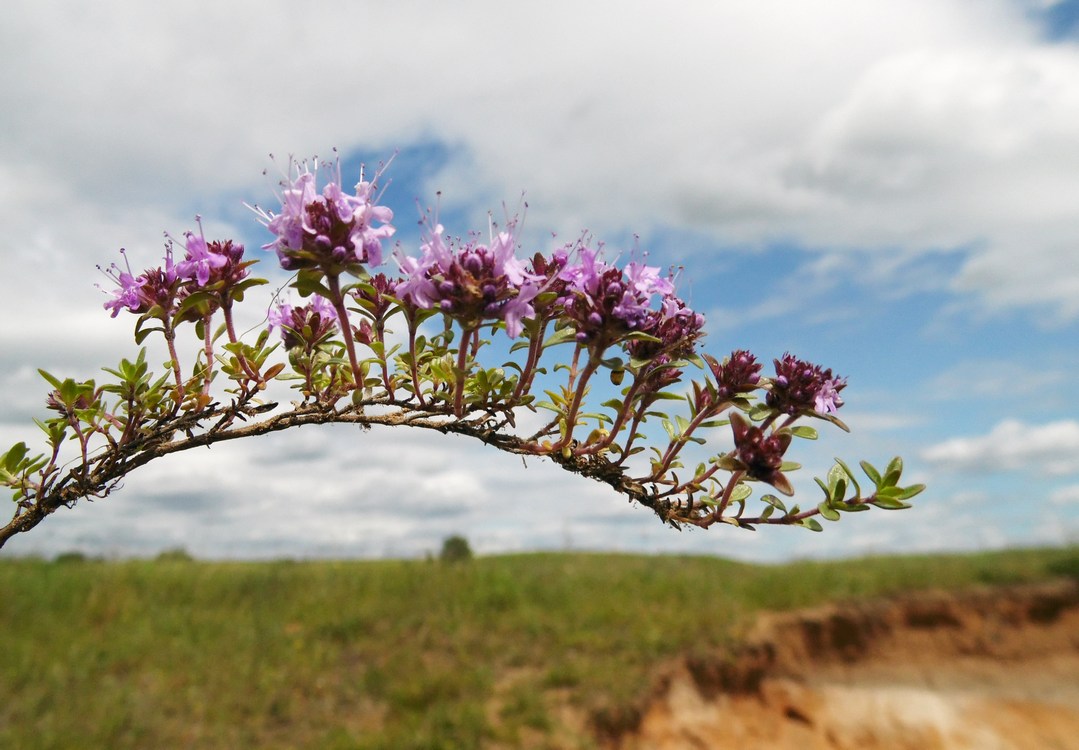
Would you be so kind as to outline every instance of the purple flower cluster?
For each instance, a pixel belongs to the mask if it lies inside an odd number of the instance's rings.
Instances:
[[[383,341],[386,320],[395,305],[395,289],[398,282],[392,280],[382,272],[371,276],[352,288],[348,293],[358,306],[364,311],[365,315],[358,326],[352,325],[354,339],[369,346],[373,341]]]
[[[489,244],[481,244],[473,239],[457,247],[445,240],[440,223],[428,235],[421,246],[421,258],[398,255],[397,261],[405,277],[396,287],[396,294],[402,299],[422,309],[437,308],[444,314],[458,321],[468,330],[488,320],[503,320],[509,337],[516,338],[523,330],[523,320],[533,318],[536,312],[531,303],[540,290],[543,277],[529,272],[515,255],[516,240],[512,230],[493,233]]]
[[[736,457],[749,477],[768,483],[784,494],[793,495],[793,489],[789,481],[781,470],[784,455],[792,440],[791,434],[787,432],[775,432],[768,434],[761,428],[748,422],[738,412],[732,412],[730,420],[733,433]]]
[[[721,362],[706,353],[702,357],[714,377],[714,382],[705,380],[704,385],[693,382],[693,404],[696,412],[709,412],[726,405],[734,398],[754,390],[759,386],[761,366],[753,354],[745,350],[735,350]]]
[[[487,320],[503,320],[510,337],[520,336],[525,319],[563,315],[574,325],[578,342],[604,348],[632,332],[646,333],[656,339],[629,342],[631,356],[646,360],[664,354],[667,362],[690,355],[701,334],[704,317],[690,310],[674,293],[673,281],[660,275],[659,269],[631,261],[622,269],[604,262],[595,250],[581,246],[573,263],[568,248],[559,248],[549,258],[537,253],[528,267],[516,258],[514,229],[493,234],[488,245],[472,239],[463,243],[447,242],[440,224],[423,241],[421,258],[396,255],[404,278],[396,287],[397,296],[420,309],[436,309],[472,328]]]
[[[565,265],[558,277],[567,283],[564,296],[560,300],[566,314],[577,328],[576,338],[581,343],[603,346],[629,332],[638,331],[647,332],[649,327],[655,328],[657,320],[653,314],[652,297],[658,294],[665,300],[673,295],[674,287],[670,280],[659,275],[659,269],[631,262],[622,270],[600,260],[596,251],[583,246],[578,253],[578,263]]]
[[[104,307],[111,311],[111,317],[116,317],[123,308],[137,315],[146,314],[156,307],[165,312],[171,312],[176,302],[180,278],[176,265],[173,260],[171,244],[167,244],[164,266],[148,269],[137,276],[132,273],[125,249],[121,249],[126,268],[122,269],[114,263],[102,271],[120,286],[111,292],[114,297],[104,303]]]
[[[331,303],[323,297],[313,295],[307,305],[293,306],[287,303],[280,303],[268,312],[269,330],[279,329],[285,347],[289,349],[300,347],[311,349],[334,330],[337,324],[337,315]]]
[[[382,272],[371,276],[351,289],[349,293],[355,301],[361,307],[375,320],[384,320],[390,312],[394,302],[393,296],[398,282],[389,278]]]
[[[650,310],[639,330],[655,338],[631,340],[627,345],[627,350],[631,356],[638,360],[659,359],[669,361],[689,357],[694,353],[696,344],[703,334],[704,316],[689,309],[684,302],[671,293],[664,297],[659,310]]]
[[[693,311],[675,294],[672,278],[661,276],[659,268],[631,261],[622,269],[602,261],[595,250],[583,246],[577,253],[578,262],[572,264],[566,263],[557,277],[566,284],[559,301],[566,315],[576,328],[577,342],[601,349],[631,333],[643,333],[654,338],[630,340],[626,346],[631,356],[640,360],[652,360],[660,366],[692,355],[697,342],[702,336],[703,316]]]
[[[115,318],[122,308],[141,316],[157,308],[161,315],[171,314],[183,299],[194,291],[211,290],[224,295],[247,276],[249,263],[243,262],[244,247],[229,240],[207,242],[200,227],[199,233],[185,232],[185,257],[177,263],[174,259],[171,239],[167,241],[163,266],[149,269],[136,276],[132,273],[125,251],[121,250],[127,267],[122,269],[114,263],[102,271],[119,285],[111,293],[114,297],[103,304]]]
[[[694,355],[697,342],[703,335],[703,316],[690,310],[683,301],[672,295],[664,297],[660,310],[650,310],[640,329],[642,333],[648,334],[649,338],[631,339],[625,343],[625,349],[632,359],[644,363],[639,372],[641,376],[641,396],[654,396],[680,380],[685,359]]]
[[[530,264],[530,271],[533,275],[542,279],[540,283],[542,293],[532,302],[538,316],[544,319],[549,319],[557,315],[561,309],[560,301],[566,292],[567,282],[560,277],[568,262],[568,253],[564,251],[557,251],[550,256],[538,252],[534,254]]]
[[[838,392],[847,386],[846,378],[832,376],[832,371],[799,359],[788,353],[781,358],[774,360],[776,374],[766,397],[766,405],[780,412],[792,415],[815,412],[819,414],[834,414],[844,403]]]
[[[715,378],[716,397],[721,401],[726,401],[736,395],[750,392],[756,388],[760,380],[760,372],[762,367],[753,354],[745,350],[735,350],[721,363],[709,356],[703,356]]]
[[[392,211],[388,207],[376,205],[375,182],[361,180],[355,187],[355,195],[346,194],[341,187],[340,163],[336,162],[336,180],[327,183],[320,194],[317,189],[317,172],[311,172],[305,164],[297,166],[297,176],[281,191],[282,210],[278,215],[258,208],[254,209],[268,229],[276,235],[276,240],[262,247],[275,250],[283,269],[290,271],[316,269],[328,274],[337,275],[346,270],[357,272],[362,265],[376,266],[382,263],[382,241],[395,234]]]
[[[244,245],[235,244],[230,240],[207,242],[200,229],[198,236],[192,232],[185,233],[185,259],[176,265],[177,272],[181,278],[194,279],[200,288],[219,288],[226,289],[242,281],[248,274],[247,265],[243,261]]]

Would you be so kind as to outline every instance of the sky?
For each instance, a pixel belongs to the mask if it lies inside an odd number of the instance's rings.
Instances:
[[[130,319],[108,317],[97,266],[117,261],[122,246],[137,268],[160,263],[164,232],[181,237],[201,214],[208,238],[233,238],[258,256],[269,237],[243,202],[274,208],[274,187],[287,158],[341,155],[347,181],[394,155],[385,198],[395,211],[403,251],[416,253],[418,209],[436,203],[451,234],[487,229],[487,214],[528,201],[524,251],[548,250],[587,229],[615,255],[646,252],[651,265],[680,267],[679,292],[707,317],[705,351],[719,356],[746,347],[766,362],[789,351],[850,378],[841,415],[853,432],[823,429],[821,440],[798,446],[796,488],[816,503],[812,474],[826,471],[834,456],[880,464],[903,455],[909,480],[929,485],[910,511],[857,513],[817,534],[799,529],[675,531],[600,484],[568,474],[547,461],[507,456],[464,439],[398,430],[311,427],[170,458],[137,470],[110,497],[64,509],[6,545],[0,554],[140,556],[179,547],[204,558],[409,557],[436,551],[445,536],[462,533],[480,554],[562,549],[718,555],[756,562],[1079,542],[1079,50],[1079,2],[1072,0],[902,0],[614,2],[203,2],[8,0],[0,10],[0,259],[1,444],[43,445],[32,419],[46,417],[40,367],[62,377],[90,378],[136,352]],[[269,300],[251,293],[244,325],[259,326]],[[288,279],[267,253],[258,270],[278,285]]]

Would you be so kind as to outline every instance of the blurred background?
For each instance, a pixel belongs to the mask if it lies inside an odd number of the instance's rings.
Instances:
[[[342,158],[346,185],[395,154],[384,199],[394,208],[403,252],[416,253],[420,210],[437,203],[448,232],[463,235],[527,201],[524,251],[546,251],[589,230],[613,255],[681,268],[679,292],[708,318],[705,350],[719,357],[745,347],[766,362],[789,351],[849,377],[843,416],[854,433],[825,429],[819,442],[799,446],[797,487],[809,497],[834,456],[880,464],[902,454],[909,481],[929,484],[913,511],[860,513],[821,534],[795,530],[675,532],[600,485],[566,474],[548,462],[505,456],[464,440],[397,430],[307,429],[172,458],[137,471],[114,496],[57,513],[34,532],[11,540],[1,554],[151,556],[172,548],[211,558],[414,557],[437,551],[447,534],[463,533],[477,553],[561,549],[714,554],[750,561],[1075,543],[1079,532],[1079,136],[1079,2],[1043,0],[839,0],[827,3],[758,2],[457,4],[347,2],[157,3],[110,0],[89,4],[12,0],[0,8],[0,225],[0,309],[8,323],[0,328],[0,443],[36,442],[47,388],[35,368],[84,379],[136,352],[129,319],[109,319],[97,267],[116,261],[123,246],[136,270],[160,263],[164,231],[180,238],[201,214],[208,238],[234,238],[256,256],[270,239],[243,201],[275,209],[274,189],[291,157]],[[244,327],[261,326],[270,297],[250,294]],[[269,253],[259,270],[278,286],[287,280]]]

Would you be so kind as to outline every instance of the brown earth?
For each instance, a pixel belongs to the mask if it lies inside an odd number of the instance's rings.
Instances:
[[[650,698],[619,721],[597,721],[596,728],[605,747],[632,750],[759,748],[763,749],[832,750],[1079,750],[1079,581],[1061,581],[1042,584],[914,594],[884,600],[836,605],[766,617],[737,652],[679,661],[661,675]]]

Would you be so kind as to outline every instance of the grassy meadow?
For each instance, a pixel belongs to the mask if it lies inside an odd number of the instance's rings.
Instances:
[[[178,559],[123,561],[5,559],[0,567],[0,748],[285,748],[370,749],[510,747],[591,748],[587,722],[596,716],[614,720],[650,689],[652,671],[673,657],[712,650],[740,637],[756,613],[918,588],[1041,580],[1056,575],[1079,575],[1079,547],[950,556],[887,557],[767,566],[746,565],[714,558],[588,554],[534,554],[480,558],[451,565],[436,561],[207,562]]]

